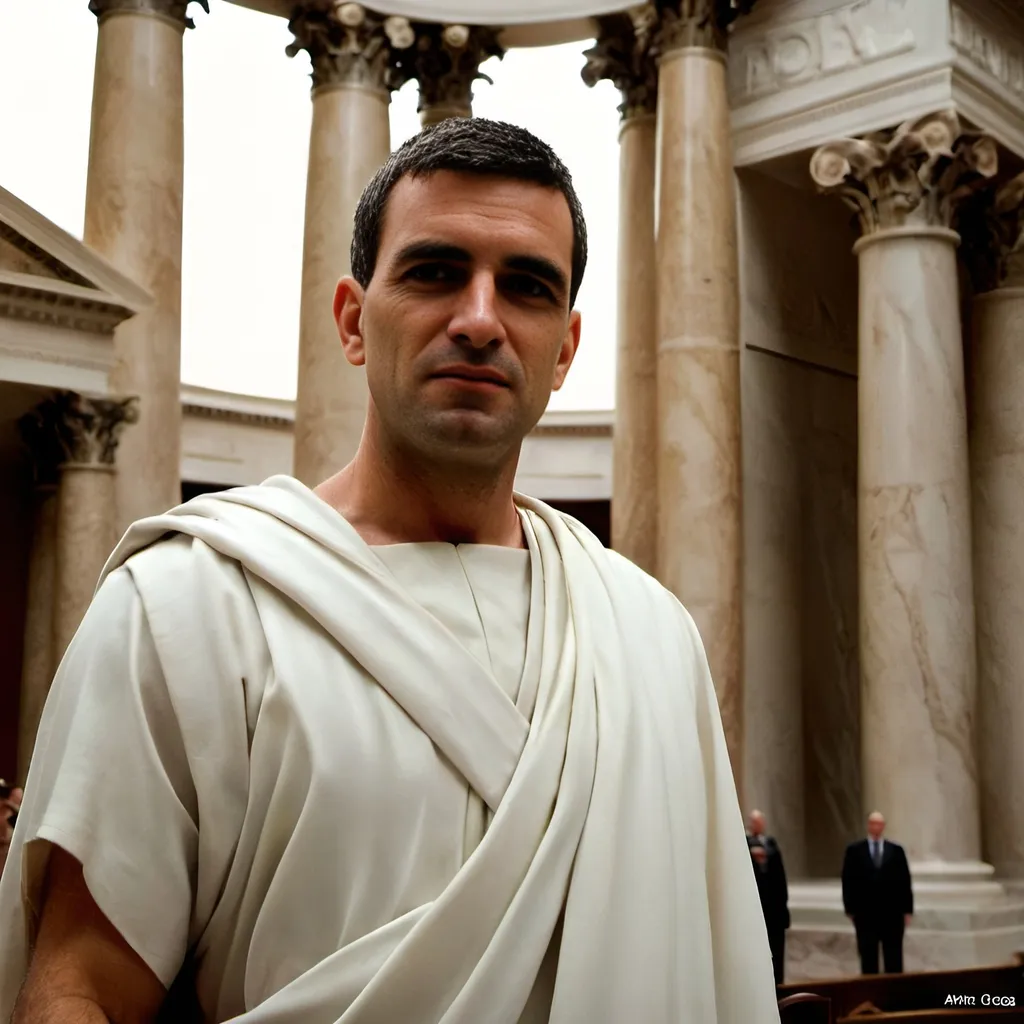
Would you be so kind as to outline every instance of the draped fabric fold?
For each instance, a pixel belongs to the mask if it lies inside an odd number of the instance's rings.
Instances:
[[[151,618],[165,623],[157,643],[170,692],[222,687],[225,654],[217,649],[231,624],[193,631],[199,651],[174,650],[175,622],[183,613],[161,570],[134,556],[170,533],[183,536],[242,566],[277,679],[318,679],[339,656],[353,661],[398,705],[494,813],[482,839],[438,893],[369,927],[312,963],[301,963],[274,988],[257,975],[259,923],[232,939],[235,950],[248,941],[245,1011],[232,1018],[245,1024],[517,1024],[554,936],[558,959],[549,1019],[557,1024],[778,1021],[770,956],[706,659],[692,621],[671,595],[569,518],[530,498],[516,496],[543,613],[531,617],[527,665],[518,707],[447,629],[405,593],[349,524],[293,479],[273,478],[263,485],[200,498],[132,528],[112,556],[103,575],[128,565]],[[225,916],[246,918],[244,888],[265,874],[272,892],[277,860],[285,868],[287,844],[269,858],[259,853],[236,884],[224,853],[220,905],[194,927],[198,950],[216,959]],[[258,715],[272,714],[269,685]],[[238,849],[247,848],[242,822]]]

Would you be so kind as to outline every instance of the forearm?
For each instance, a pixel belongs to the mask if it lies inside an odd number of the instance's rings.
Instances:
[[[33,995],[30,991],[24,991],[16,1007],[10,1024],[110,1024],[110,1019],[96,1002],[80,997],[50,997]]]

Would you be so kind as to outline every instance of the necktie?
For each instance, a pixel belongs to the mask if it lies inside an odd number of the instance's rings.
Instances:
[[[879,841],[873,839],[872,844],[872,858],[876,868],[880,867],[881,863],[881,845]]]

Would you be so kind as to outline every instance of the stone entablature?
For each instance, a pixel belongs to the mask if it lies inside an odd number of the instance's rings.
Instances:
[[[0,380],[42,387],[57,387],[100,395],[107,391],[107,379],[114,362],[113,331],[119,324],[150,304],[150,295],[73,236],[64,231],[8,191],[0,187]]]
[[[292,472],[294,401],[240,395],[187,385],[182,387],[183,435],[182,480],[198,483],[238,485],[257,483],[275,474]],[[549,411],[525,441],[517,487],[543,499],[611,500],[611,444],[614,414],[610,411]]]
[[[813,148],[830,139],[885,128],[937,109],[953,109],[1015,153],[1024,153],[1024,10],[1010,0],[803,0],[762,0],[729,29],[729,82],[736,166],[744,166]],[[545,45],[597,38],[601,32],[598,17],[524,24],[522,17],[507,21],[498,38],[503,47]],[[291,0],[233,0],[243,6],[287,17],[293,6]],[[408,5],[385,2],[377,5],[384,13],[405,12]],[[476,24],[494,23],[491,15],[473,17]],[[638,6],[622,3],[620,11]]]
[[[974,3],[937,0],[796,0],[790,3],[766,2],[737,24],[730,42],[730,92],[736,165],[744,166],[814,147],[833,137],[855,135],[889,126],[936,109],[951,108],[1016,153],[1024,153],[1024,14],[999,0],[978,0]]]

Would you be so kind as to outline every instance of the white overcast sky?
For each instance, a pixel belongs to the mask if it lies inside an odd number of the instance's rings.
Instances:
[[[186,33],[184,50],[185,152],[182,378],[186,383],[248,394],[294,399],[306,164],[310,121],[309,62],[305,53],[289,60],[283,51],[291,38],[284,20],[213,0],[209,17],[195,3],[191,7],[198,28]],[[618,148],[617,91],[607,82],[588,90],[579,76],[585,43],[512,52],[483,66],[495,84],[476,83],[475,113],[528,127],[554,147],[571,171],[587,217],[591,256],[578,302],[583,318],[582,346],[564,389],[552,399],[552,409],[611,409],[614,393]],[[85,0],[0,0],[0,184],[77,237],[82,237],[96,24]],[[418,131],[415,82],[395,94],[390,110],[394,146]]]

